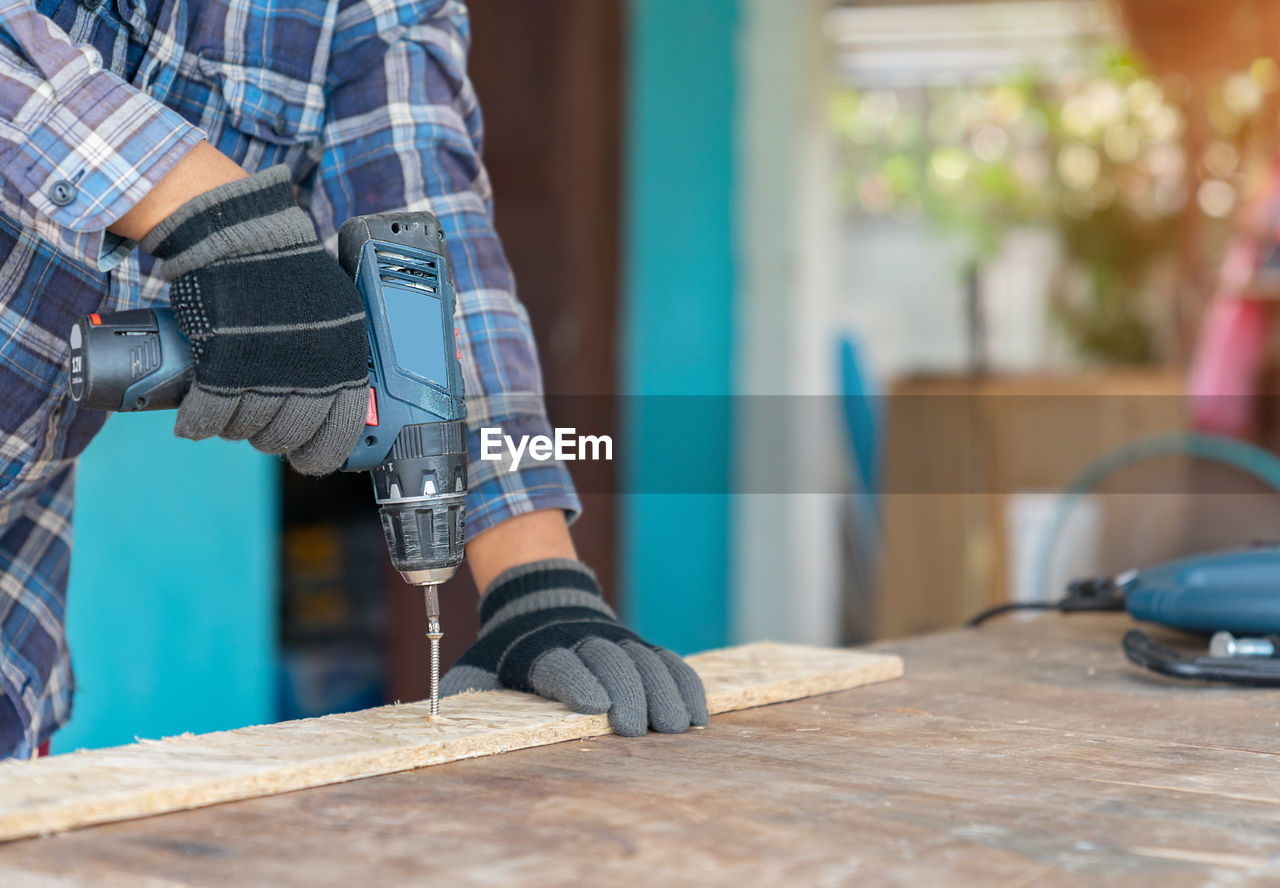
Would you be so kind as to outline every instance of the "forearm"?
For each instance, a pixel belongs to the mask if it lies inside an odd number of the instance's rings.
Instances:
[[[108,271],[129,254],[133,241],[108,229],[149,193],[202,140],[199,128],[151,96],[104,67],[96,49],[78,43],[37,10],[33,0],[0,0],[0,149],[0,177],[5,183],[3,205],[6,216],[25,230],[32,231],[70,259],[97,271]]]
[[[507,519],[481,532],[466,543],[466,557],[473,577],[479,591],[483,592],[497,576],[510,568],[537,561],[553,558],[577,559],[577,554],[570,536],[564,513],[560,508],[532,512]]]
[[[509,460],[483,459],[480,430],[491,427],[516,440],[555,434],[547,418],[534,338],[489,211],[490,186],[480,155],[480,119],[475,95],[466,76],[462,4],[444,4],[454,12],[402,23],[405,27],[388,34],[388,22],[370,21],[362,27],[355,16],[334,36],[333,63],[349,75],[329,91],[320,159],[309,181],[313,195],[309,203],[323,241],[335,247],[338,227],[350,216],[407,208],[430,208],[446,230],[458,295],[457,340],[465,383],[470,488],[466,503],[468,536],[478,541],[492,531],[500,538],[527,524],[516,517],[536,512],[551,512],[556,523],[577,513],[581,507],[563,463],[525,460],[513,471]],[[396,117],[370,112],[371,96],[384,97],[388,107],[405,110]],[[388,179],[386,169],[421,171]],[[422,13],[402,6],[402,15],[416,20]],[[485,556],[482,544],[478,562],[483,580]]]
[[[243,169],[208,143],[202,140],[188,153],[128,212],[108,228],[112,233],[139,242],[158,224],[191,199],[216,187],[247,176]]]

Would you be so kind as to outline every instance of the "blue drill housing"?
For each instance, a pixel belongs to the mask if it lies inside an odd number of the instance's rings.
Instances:
[[[368,471],[382,463],[403,428],[413,425],[465,419],[466,414],[461,367],[453,334],[456,292],[443,254],[400,242],[364,238],[359,248],[354,277],[369,319],[370,360],[369,368],[377,425],[366,425],[366,432],[341,470],[345,471]],[[344,252],[344,265],[352,261]]]
[[[1128,610],[1134,618],[1195,632],[1225,631],[1243,635],[1280,634],[1280,545],[1259,545],[1250,548],[1185,558],[1145,570],[1121,580]]]

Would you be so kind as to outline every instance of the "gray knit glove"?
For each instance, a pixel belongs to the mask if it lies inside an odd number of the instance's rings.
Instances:
[[[592,714],[607,713],[614,733],[624,736],[642,736],[648,726],[661,733],[677,733],[709,723],[705,693],[699,676],[676,653],[648,644],[620,624],[611,608],[604,602],[594,573],[578,560],[552,559],[520,566],[504,572],[489,585],[480,604],[481,625],[478,638],[443,679],[440,689],[444,695],[503,687],[530,692],[562,702],[576,712]]]
[[[286,455],[296,470],[318,476],[340,468],[364,430],[368,396],[368,338],[362,301],[352,281],[320,244],[311,221],[296,203],[288,167],[278,166],[212,190],[189,201],[147,235],[141,247],[164,261],[159,270],[170,283],[170,299],[178,324],[192,346],[195,380],[179,409],[174,434],[196,440],[214,436],[247,440],[260,451]]]

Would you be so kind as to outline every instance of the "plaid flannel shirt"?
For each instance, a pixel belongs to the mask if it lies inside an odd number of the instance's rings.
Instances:
[[[432,210],[449,234],[459,295],[458,326],[468,404],[471,466],[468,525],[473,532],[536,509],[560,508],[576,516],[579,504],[564,466],[549,461],[509,472],[504,464],[478,461],[480,426],[502,426],[510,434],[549,434],[534,341],[492,221],[489,182],[480,157],[481,115],[465,66],[469,35],[466,7],[456,0],[0,0],[0,477],[0,754],[27,755],[69,717],[73,682],[63,626],[70,546],[75,459],[102,424],[103,416],[76,410],[67,397],[66,336],[75,316],[165,303],[166,289],[134,245],[104,230],[142,198],[202,137],[250,171],[285,163],[326,247],[335,251],[338,226],[351,215],[398,210]]]

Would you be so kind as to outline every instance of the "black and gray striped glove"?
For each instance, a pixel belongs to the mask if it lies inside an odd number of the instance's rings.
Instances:
[[[286,455],[295,469],[306,474],[322,475],[340,468],[363,431],[368,400],[368,341],[362,301],[352,281],[320,244],[311,221],[296,203],[288,167],[277,166],[212,190],[189,201],[147,235],[141,247],[164,261],[159,270],[170,283],[170,299],[179,327],[192,344],[195,380],[178,411],[174,434],[196,440],[214,436],[247,440],[260,451]]]
[[[699,676],[675,653],[649,644],[621,625],[602,597],[595,574],[579,561],[554,558],[517,567],[503,573],[491,583],[480,602],[480,636],[442,680],[442,694],[503,687],[534,693],[559,701],[578,713],[608,713],[612,730],[622,736],[643,736],[648,726],[662,733],[677,733],[709,723],[705,693]]]

